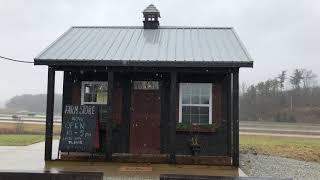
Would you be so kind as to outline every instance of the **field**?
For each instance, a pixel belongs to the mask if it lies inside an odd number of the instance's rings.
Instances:
[[[0,134],[33,134],[44,135],[45,131],[45,124],[39,124],[21,123],[10,123],[0,122]],[[54,130],[53,128],[54,135],[59,135],[61,126],[59,125],[54,125]]]
[[[240,153],[262,154],[267,155],[271,155],[290,158],[299,160],[308,161],[320,162],[320,139],[312,138],[285,137],[265,136],[257,135],[240,135]]]
[[[0,137],[0,146],[23,146],[33,144],[39,142],[44,141],[44,136],[42,135],[21,135],[5,134],[1,134]]]

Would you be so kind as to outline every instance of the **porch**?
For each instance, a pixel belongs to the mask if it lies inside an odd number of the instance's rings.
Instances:
[[[239,168],[228,166],[208,166],[182,165],[160,164],[136,163],[126,163],[104,162],[95,162],[63,161],[59,160],[47,161],[48,162],[43,161],[44,149],[44,142],[39,143],[28,146],[14,147],[6,147],[4,146],[0,147],[0,151],[2,154],[2,158],[0,162],[0,168],[2,172],[14,172],[13,170],[20,172],[41,172],[48,171],[52,173],[57,173],[61,171],[86,172],[104,172],[104,178],[111,179],[159,179],[160,174],[178,174],[201,175],[224,176],[242,176],[244,175]],[[53,140],[53,158],[57,157],[58,144],[58,140]],[[20,160],[17,164],[17,159]]]

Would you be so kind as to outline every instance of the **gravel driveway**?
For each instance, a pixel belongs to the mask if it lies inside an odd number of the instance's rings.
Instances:
[[[240,168],[249,176],[261,176],[279,178],[290,178],[305,180],[320,180],[320,163],[307,162],[285,158],[265,155],[241,154],[240,157]]]

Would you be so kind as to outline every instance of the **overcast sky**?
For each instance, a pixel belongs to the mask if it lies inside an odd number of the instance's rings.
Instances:
[[[59,36],[71,26],[80,25],[93,26],[116,25],[142,25],[142,10],[151,3],[155,4],[161,13],[160,25],[187,26],[230,26],[234,27],[254,60],[254,68],[242,69],[240,73],[241,81],[250,84],[276,76],[282,70],[287,70],[291,72],[293,68],[304,68],[311,69],[320,76],[320,0],[314,0],[232,0],[203,0],[199,1],[193,0],[141,0],[137,1],[129,0],[89,0],[57,0],[53,1],[45,0],[0,0],[0,55],[18,59],[30,61]],[[43,66],[34,66],[30,64],[22,64],[4,61],[0,58],[0,102],[4,102],[15,95],[45,93],[46,89],[47,68]],[[56,92],[61,93],[62,89],[61,74],[57,73],[57,81]]]

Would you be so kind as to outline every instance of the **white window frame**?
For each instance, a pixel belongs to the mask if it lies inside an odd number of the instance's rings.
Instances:
[[[107,84],[108,87],[108,81],[82,81],[81,86],[81,105],[89,104],[98,105],[102,105],[107,104],[107,102],[103,103],[104,102],[84,102],[85,86],[85,84],[95,85],[98,84]]]
[[[212,105],[212,83],[179,83],[179,123],[182,123],[182,87],[189,84],[197,84],[201,85],[202,84],[209,85],[209,93],[210,91],[209,96],[209,105],[199,104],[189,104],[186,106],[198,106],[209,107],[209,124],[212,124],[212,110],[213,112]]]

